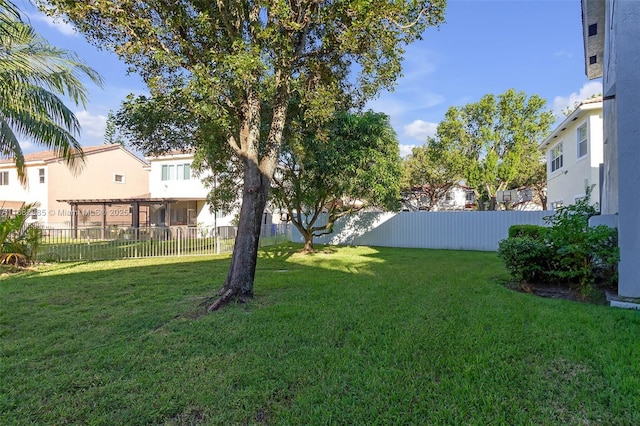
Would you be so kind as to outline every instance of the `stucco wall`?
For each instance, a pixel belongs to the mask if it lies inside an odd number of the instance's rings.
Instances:
[[[192,165],[193,157],[189,155],[177,155],[158,158],[149,158],[150,165],[149,190],[151,197],[158,198],[188,198],[205,199],[209,191],[202,183],[200,179],[194,175],[192,169],[190,179],[186,180],[182,179],[162,180],[162,165],[171,165],[175,167],[181,164],[187,164]]]
[[[606,117],[610,120],[607,126],[607,145],[613,144],[608,154],[611,155],[617,151],[617,164],[613,160],[615,156],[609,158],[609,172],[613,175],[617,167],[617,194],[619,242],[621,257],[619,268],[619,295],[626,297],[640,297],[640,222],[640,199],[636,196],[640,183],[640,120],[638,116],[638,102],[640,96],[640,54],[637,43],[640,38],[640,1],[618,1],[607,2],[607,15],[611,17],[606,27],[607,31],[605,49],[608,53],[605,65],[605,96],[615,96],[605,101]],[[615,179],[608,188],[615,192]],[[615,204],[611,203],[610,212],[616,213]]]
[[[603,159],[603,127],[601,110],[597,109],[589,111],[567,126],[555,143],[549,146],[545,153],[547,160],[548,174],[547,180],[548,184],[547,193],[549,208],[556,202],[561,202],[565,205],[571,204],[585,195],[585,187],[595,185],[591,197],[592,203],[597,203],[599,199],[599,166]],[[550,168],[550,151],[560,143],[563,143],[563,167],[553,172]],[[578,128],[587,124],[588,144],[588,151],[586,156],[578,158]]]
[[[63,162],[49,162],[48,173],[49,201],[48,210],[54,213],[48,216],[48,223],[52,225],[68,224],[70,217],[62,213],[70,210],[69,204],[57,202],[58,199],[97,199],[138,197],[148,193],[149,180],[149,173],[144,167],[144,163],[123,149],[120,148],[93,154],[85,156],[85,164],[80,174],[74,175]],[[118,214],[111,215],[119,221],[126,221],[127,216],[119,207],[112,210]],[[114,180],[114,174],[124,175],[124,183],[119,183]],[[101,221],[99,217],[94,221]]]
[[[16,168],[8,164],[0,167],[0,172],[8,171],[9,175],[9,185],[0,185],[0,200],[9,201],[18,201],[28,203],[39,202],[40,206],[38,210],[48,210],[48,192],[47,190],[48,172],[46,164],[40,162],[27,166],[27,185],[23,186],[19,183]],[[44,169],[45,177],[45,184],[39,183],[39,169]]]
[[[604,178],[602,188],[602,201],[601,212],[604,214],[618,214],[618,162],[616,108],[616,104],[615,99],[611,99],[604,102],[603,110],[604,120],[604,133],[605,137],[604,144]],[[613,14],[615,7],[613,7],[615,1],[608,1],[606,4],[605,21],[605,36],[604,59],[603,82],[603,92],[604,96],[610,96],[615,94],[616,68],[616,63],[617,53],[614,47],[616,44],[616,35],[612,28],[611,22],[614,18]]]

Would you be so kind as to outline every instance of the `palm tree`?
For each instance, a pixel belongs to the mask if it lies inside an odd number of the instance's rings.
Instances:
[[[8,23],[12,21],[12,19],[20,19],[20,14],[17,8],[11,1],[5,0],[0,0],[0,23]],[[4,29],[0,29],[0,31],[5,31]]]
[[[13,4],[6,0],[0,0],[0,155],[14,158],[20,181],[26,183],[24,156],[18,140],[18,136],[29,138],[35,143],[44,146],[60,155],[72,170],[77,171],[81,168],[84,160],[80,142],[76,138],[80,133],[80,124],[70,109],[66,107],[59,96],[65,96],[77,106],[86,106],[87,90],[80,79],[86,77],[102,88],[102,80],[99,74],[79,59],[75,54],[49,45],[47,41],[37,34],[32,27],[22,21]]]

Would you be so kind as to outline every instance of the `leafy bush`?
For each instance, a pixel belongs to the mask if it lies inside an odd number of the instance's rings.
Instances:
[[[560,208],[551,216],[545,218],[549,228],[529,225],[512,226],[509,231],[509,238],[500,242],[498,253],[504,262],[507,269],[515,279],[526,282],[541,280],[557,283],[579,284],[582,293],[588,293],[597,279],[610,285],[615,284],[617,280],[617,264],[619,260],[619,250],[617,244],[617,230],[603,225],[593,227],[589,227],[589,218],[597,214],[597,209],[589,203],[591,190],[587,190],[587,196],[574,204]]]
[[[546,273],[550,268],[550,263],[553,258],[553,251],[545,242],[528,237],[514,237],[500,241],[499,246],[498,253],[504,262],[507,269],[514,278],[521,282],[532,282],[544,279]]]
[[[606,282],[611,283],[615,282],[617,277],[617,265],[619,258],[619,250],[617,244],[617,230],[603,225],[593,227],[589,227],[589,218],[597,214],[597,209],[589,203],[591,190],[587,190],[587,196],[574,204],[559,208],[554,215],[545,219],[550,226],[547,238],[554,250],[557,263],[554,269],[549,271],[549,276],[574,283],[578,283],[583,291],[588,290],[598,276]]]
[[[12,264],[16,266],[25,266],[33,261],[36,257],[38,248],[40,244],[42,236],[42,231],[34,224],[27,224],[28,213],[33,209],[38,207],[38,203],[27,205],[13,216],[0,216],[0,263],[5,264]]]
[[[526,237],[536,240],[541,239],[544,237],[547,228],[542,226],[537,225],[525,224],[516,224],[518,225],[513,225],[509,228],[509,232],[508,234],[509,238]]]

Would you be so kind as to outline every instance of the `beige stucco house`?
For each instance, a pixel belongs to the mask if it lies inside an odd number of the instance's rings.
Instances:
[[[592,187],[591,200],[592,204],[600,203],[599,175],[600,165],[603,161],[603,104],[602,97],[584,100],[570,115],[566,117],[540,145],[540,149],[545,155],[547,162],[547,192],[548,206],[554,210],[560,206],[572,204],[579,199],[585,197],[586,187]]]
[[[0,160],[0,209],[11,210],[21,209],[25,204],[39,202],[39,208],[31,212],[30,220],[52,228],[70,228],[72,221],[72,208],[66,200],[109,200],[125,199],[147,195],[149,186],[149,172],[144,161],[120,145],[115,144],[87,147],[83,148],[85,156],[84,165],[78,173],[73,173],[54,151],[45,151],[25,155],[26,174],[28,179],[25,187],[18,182],[17,172],[12,159]],[[78,205],[78,224],[87,226],[103,224],[104,220],[110,225],[130,226],[132,219],[131,204],[97,203]]]

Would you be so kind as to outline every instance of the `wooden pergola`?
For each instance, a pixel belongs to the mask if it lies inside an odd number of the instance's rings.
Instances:
[[[102,206],[102,238],[105,237],[107,226],[107,207],[114,205],[130,205],[132,214],[132,221],[131,225],[134,229],[138,230],[140,226],[140,206],[146,206],[159,205],[165,207],[165,226],[170,226],[170,208],[171,204],[177,203],[178,199],[168,198],[161,198],[139,197],[137,198],[122,198],[100,199],[74,199],[56,200],[59,202],[64,202],[69,204],[71,209],[71,221],[72,237],[77,239],[78,221],[78,207],[81,206],[98,205]]]

